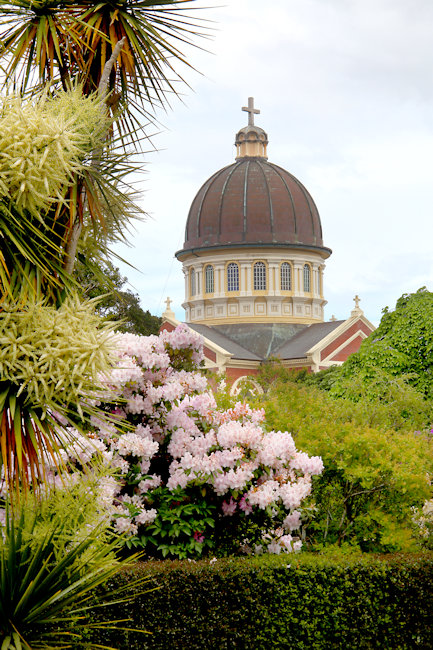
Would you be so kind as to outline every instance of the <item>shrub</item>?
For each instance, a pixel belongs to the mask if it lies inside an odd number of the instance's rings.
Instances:
[[[153,635],[140,640],[132,634],[123,637],[123,646],[135,650],[141,649],[164,650],[168,648],[210,649],[253,648],[259,650],[295,648],[310,650],[357,648],[361,649],[390,648],[396,650],[433,649],[433,554],[402,556],[376,557],[358,555],[316,556],[303,553],[293,557],[230,558],[213,561],[182,562],[172,561],[144,563],[116,578],[113,584],[124,584],[138,575],[148,574],[161,589],[138,599],[135,605],[122,604],[117,611],[118,617],[133,616],[134,626],[149,629]],[[112,642],[120,642],[120,632],[100,637]]]
[[[120,436],[114,421],[110,426],[94,417],[92,434],[109,455],[111,466],[119,468],[120,484],[112,491],[114,524],[117,531],[128,534],[128,546],[146,549],[150,555],[184,557],[203,554],[211,549],[216,553],[269,551],[275,553],[298,550],[302,542],[291,533],[299,529],[301,515],[299,508],[311,490],[312,478],[323,470],[322,460],[296,450],[292,437],[286,432],[277,431],[267,432],[262,425],[264,413],[239,402],[229,409],[218,409],[206,380],[197,369],[202,357],[202,339],[181,325],[172,333],[164,332],[158,337],[142,337],[130,334],[119,335],[116,341],[119,353],[119,364],[105,379],[110,395],[116,391],[122,401],[114,413],[110,404],[105,407],[111,418],[126,418],[132,431]]]
[[[332,390],[337,394],[343,394],[346,380],[356,377],[374,395],[377,390],[377,373],[394,377],[404,377],[408,383],[425,396],[431,397],[433,393],[433,368],[431,360],[431,353],[433,345],[433,294],[424,287],[411,294],[403,294],[398,300],[394,310],[384,309],[379,327],[362,343],[358,352],[350,357],[343,365],[332,386]]]
[[[88,635],[92,629],[110,626],[104,614],[96,624],[89,610],[89,597],[97,587],[111,579],[126,563],[116,559],[120,539],[109,539],[107,519],[99,516],[95,505],[80,484],[69,489],[47,494],[41,501],[27,494],[26,501],[2,511],[3,519],[0,529],[0,636],[2,650],[30,650],[36,648],[88,647]],[[122,600],[123,589],[119,587],[102,596],[96,607],[106,607],[114,601],[118,603]],[[145,579],[141,577],[133,583],[138,592],[142,590]],[[93,648],[106,646],[93,644]],[[128,592],[128,601],[133,595]]]
[[[262,403],[266,410],[268,427],[290,430],[297,444],[308,453],[320,455],[323,459],[325,470],[315,483],[314,496],[314,514],[304,534],[315,547],[327,544],[342,544],[347,541],[366,551],[392,551],[412,548],[412,507],[421,505],[430,495],[427,473],[431,471],[433,463],[431,439],[428,435],[371,426],[368,421],[371,416],[366,405],[355,404],[349,400],[333,399],[315,387],[286,382],[275,385]]]

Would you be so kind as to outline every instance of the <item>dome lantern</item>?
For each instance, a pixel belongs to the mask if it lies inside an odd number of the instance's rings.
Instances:
[[[248,112],[248,125],[240,130],[236,135],[235,144],[237,151],[236,160],[247,157],[258,157],[267,160],[267,152],[268,136],[264,130],[254,124],[254,114],[260,114],[260,110],[254,108],[254,97],[248,97],[248,107],[242,107],[242,110]]]

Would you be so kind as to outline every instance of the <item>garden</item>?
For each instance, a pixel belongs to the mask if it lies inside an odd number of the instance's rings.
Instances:
[[[385,310],[379,328],[343,366],[312,375],[288,372],[276,359],[263,366],[258,378],[264,388],[263,395],[231,397],[223,379],[204,373],[202,339],[185,326],[150,337],[121,331],[121,324],[97,311],[102,297],[90,297],[83,276],[99,279],[115,244],[142,210],[126,177],[136,168],[130,150],[138,154],[144,137],[139,124],[172,87],[173,61],[184,61],[178,45],[206,33],[201,24],[168,2],[108,3],[18,2],[3,4],[1,59],[9,82],[0,98],[0,466],[0,650],[75,648],[306,648],[433,648],[432,603],[433,597],[432,402],[433,295],[425,289],[401,297],[393,311]]]

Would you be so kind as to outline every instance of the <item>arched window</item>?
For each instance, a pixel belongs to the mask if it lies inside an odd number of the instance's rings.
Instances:
[[[227,291],[239,291],[239,266],[235,263],[230,263],[227,267]]]
[[[213,293],[214,291],[214,270],[212,265],[207,265],[205,268],[205,292],[208,293]]]
[[[191,269],[190,274],[190,292],[191,296],[195,296],[196,294],[196,277],[195,270],[193,269]]]
[[[258,262],[254,264],[254,290],[266,290],[266,265],[262,262]]]
[[[303,270],[304,292],[310,292],[311,290],[311,272],[309,264],[305,264]]]
[[[290,291],[292,288],[291,270],[291,266],[288,262],[281,263],[280,272],[280,286],[282,291]]]

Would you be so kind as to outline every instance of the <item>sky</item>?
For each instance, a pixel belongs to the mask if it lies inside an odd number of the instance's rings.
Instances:
[[[234,134],[247,123],[247,113],[240,111],[252,95],[260,112],[254,122],[269,134],[268,160],[285,168],[299,179],[313,196],[321,216],[324,244],[334,252],[326,262],[324,289],[326,300],[325,319],[349,317],[357,293],[366,317],[377,326],[384,306],[394,307],[398,297],[424,286],[433,291],[433,97],[433,2],[424,0],[223,0],[224,6],[207,9],[200,14],[213,22],[213,39],[199,43],[208,50],[184,49],[188,60],[200,73],[179,68],[191,87],[180,86],[181,98],[171,100],[171,109],[157,113],[159,132],[152,137],[153,151],[143,157],[142,205],[149,216],[130,233],[131,247],[118,246],[115,251],[137,268],[119,265],[144,308],[160,316],[169,295],[178,320],[183,320],[184,283],[181,265],[173,256],[183,245],[185,224],[192,200],[203,183],[217,170],[235,161]]]

